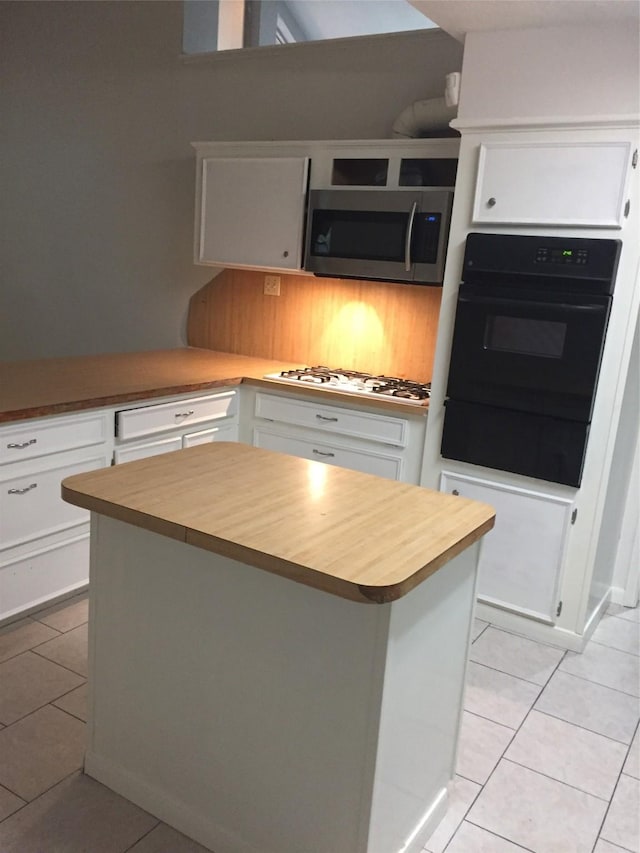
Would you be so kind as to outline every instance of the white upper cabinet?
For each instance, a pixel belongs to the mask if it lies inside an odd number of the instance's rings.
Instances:
[[[199,163],[196,235],[196,262],[227,267],[248,267],[261,269],[300,270],[302,266],[302,239],[306,199],[308,157],[204,157]]]
[[[620,228],[624,223],[627,181],[634,147],[627,141],[562,143],[558,142],[497,142],[479,145],[478,175],[473,211],[473,223],[493,224]]]

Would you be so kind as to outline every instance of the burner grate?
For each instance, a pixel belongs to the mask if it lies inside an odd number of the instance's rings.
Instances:
[[[339,368],[335,369],[320,365],[310,367],[284,370],[277,374],[269,374],[266,378],[290,382],[299,382],[320,385],[327,389],[358,394],[374,394],[399,401],[420,404],[430,398],[431,383],[423,383],[398,377],[378,376],[363,372]]]

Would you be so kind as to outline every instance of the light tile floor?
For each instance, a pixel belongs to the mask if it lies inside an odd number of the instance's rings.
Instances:
[[[448,813],[424,849],[432,853],[640,853],[640,618],[639,611],[611,606],[582,656],[567,652],[517,636],[480,621],[475,621],[456,780]],[[87,650],[87,597],[79,596],[0,629],[0,853],[208,853],[205,849],[80,772],[85,738]]]

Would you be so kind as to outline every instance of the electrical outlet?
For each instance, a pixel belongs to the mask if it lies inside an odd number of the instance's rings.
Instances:
[[[265,275],[264,282],[264,294],[269,295],[276,296],[280,296],[280,276],[272,275]]]

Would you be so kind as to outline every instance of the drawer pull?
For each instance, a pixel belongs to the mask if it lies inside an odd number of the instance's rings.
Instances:
[[[331,417],[325,416],[321,414],[316,414],[316,418],[324,421],[331,422],[338,422],[338,418],[336,417]]]
[[[7,449],[22,449],[37,443],[37,439],[33,438],[25,442],[19,443],[11,443],[7,444]]]
[[[12,488],[8,490],[8,494],[13,495],[22,495],[36,488],[38,483],[33,483],[28,486],[21,489]]]
[[[331,458],[335,457],[335,453],[331,452],[320,451],[320,450],[314,448],[312,452],[317,455],[324,457],[331,457]]]
[[[194,410],[188,410],[190,411],[175,413],[174,417],[177,418],[184,418],[190,416],[194,414]]]

